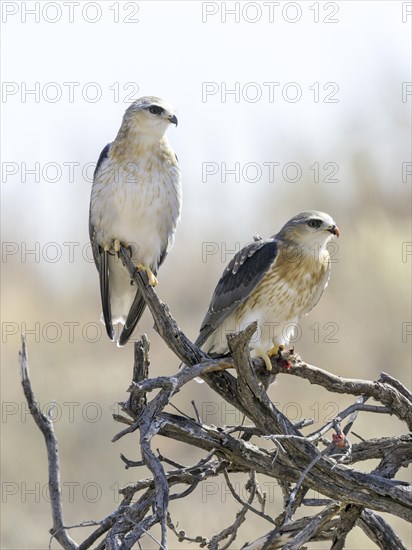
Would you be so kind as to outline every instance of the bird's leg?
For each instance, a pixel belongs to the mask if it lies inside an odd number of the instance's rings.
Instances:
[[[279,345],[275,345],[269,350],[267,352],[268,357],[273,357],[271,356],[278,355],[280,358],[282,353],[282,352],[284,349],[284,345],[280,344]]]
[[[261,348],[260,346],[254,349],[254,357],[257,357],[263,359],[265,363],[266,368],[268,372],[272,371],[272,366],[269,354],[270,353],[266,352],[263,346]]]
[[[120,249],[123,248],[129,252],[130,258],[132,257],[132,249],[131,245],[127,245],[121,242],[119,239],[115,238],[112,242],[110,250],[114,252],[115,255],[116,253],[118,257],[119,255]]]
[[[148,277],[150,286],[156,286],[158,283],[157,279],[150,267],[142,263],[138,263],[135,268],[140,271],[145,271]],[[119,239],[115,238],[112,243],[112,249],[118,256],[121,248],[122,247],[128,250],[131,259],[132,258],[133,252],[131,245],[127,246],[122,244]]]
[[[140,271],[145,271],[148,277],[150,286],[155,286],[159,283],[156,277],[153,273],[150,267],[144,264],[140,263],[136,265],[136,268]]]
[[[270,358],[275,355],[279,355],[284,348],[284,346],[282,345],[276,345],[266,352],[261,353],[260,356],[264,361],[268,372],[272,371],[272,364]]]
[[[259,356],[264,360],[266,367],[267,371],[270,372],[272,371],[272,366],[271,362],[270,357],[267,353],[263,353]]]

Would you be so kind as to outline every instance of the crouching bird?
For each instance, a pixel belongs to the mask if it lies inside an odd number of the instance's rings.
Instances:
[[[307,314],[316,305],[328,283],[331,267],[330,257],[326,245],[333,236],[339,237],[340,232],[333,219],[328,214],[317,211],[306,211],[291,218],[278,233],[267,239],[256,238],[254,242],[247,245],[234,256],[224,271],[216,287],[207,312],[201,326],[199,335],[195,343],[211,356],[221,356],[229,353],[226,336],[230,332],[238,332],[254,321],[258,321],[258,327],[250,344],[252,357],[263,357],[268,371],[272,368],[270,358],[289,343],[299,319]]]
[[[130,105],[126,111],[119,131],[114,141],[105,147],[99,157],[94,174],[90,203],[89,230],[94,260],[99,273],[102,308],[102,316],[109,339],[114,340],[113,324],[120,323],[124,325],[118,341],[118,346],[123,346],[130,338],[145,308],[145,303],[141,294],[131,282],[129,273],[118,257],[120,246],[128,248],[132,261],[138,269],[146,271],[151,285],[157,284],[156,274],[172,245],[181,210],[181,177],[176,155],[171,148],[165,134],[171,123],[177,125],[177,118],[168,104],[156,97],[142,97]]]

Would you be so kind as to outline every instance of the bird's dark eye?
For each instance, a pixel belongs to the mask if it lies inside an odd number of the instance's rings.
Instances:
[[[149,112],[152,114],[157,115],[161,114],[163,112],[163,108],[154,105],[149,108]]]
[[[308,221],[308,226],[312,228],[318,228],[322,225],[322,221],[321,220],[313,219]]]

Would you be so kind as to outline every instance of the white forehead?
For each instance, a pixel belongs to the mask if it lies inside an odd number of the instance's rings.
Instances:
[[[311,219],[320,219],[324,221],[328,225],[334,225],[335,223],[332,217],[328,214],[324,212],[320,211],[313,210],[309,211],[303,212],[294,218],[295,223],[303,223]]]
[[[326,222],[327,224],[331,224],[331,225],[335,223],[332,217],[327,213],[319,211],[314,211],[313,214],[314,216],[319,218]]]
[[[145,96],[136,100],[129,108],[131,110],[141,110],[146,109],[152,105],[155,105],[163,108],[168,112],[173,113],[173,108],[166,101],[161,98],[154,96]]]

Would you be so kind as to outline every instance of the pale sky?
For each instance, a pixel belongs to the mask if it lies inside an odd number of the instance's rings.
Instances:
[[[173,105],[179,118],[179,126],[167,132],[182,166],[184,190],[183,221],[199,228],[213,220],[225,227],[229,206],[241,214],[245,236],[262,229],[253,206],[266,196],[273,198],[273,215],[283,221],[295,212],[288,206],[287,215],[281,214],[290,193],[306,178],[314,178],[314,162],[322,169],[326,162],[338,165],[340,183],[326,190],[339,207],[343,196],[354,190],[348,158],[365,150],[374,163],[379,186],[399,172],[410,151],[409,125],[411,95],[402,103],[402,82],[410,82],[410,4],[390,1],[340,2],[227,2],[157,1],[153,2],[61,2],[2,2],[2,113],[3,139],[2,148],[3,240],[38,242],[88,242],[87,222],[92,169],[103,146],[114,138],[129,100],[144,95],[160,95]],[[294,184],[284,179],[282,169],[293,175],[288,163],[300,165],[303,180]],[[225,182],[222,172],[225,168],[240,173],[240,181],[229,173]],[[248,164],[257,165],[261,175],[258,181],[250,181],[257,173]],[[272,182],[267,163],[275,163]]]

